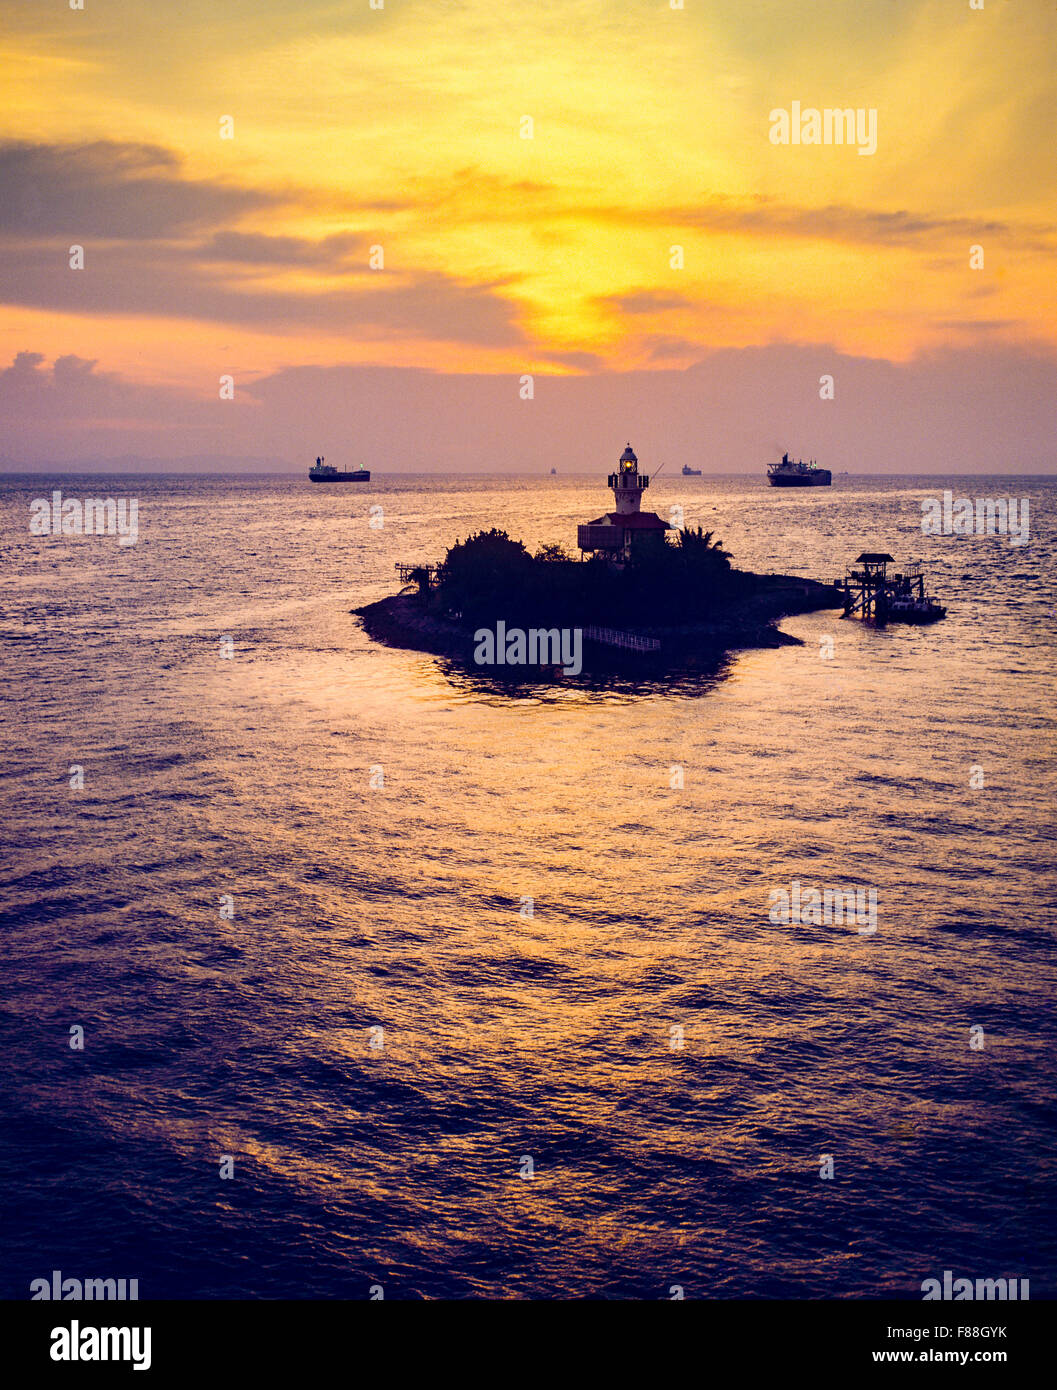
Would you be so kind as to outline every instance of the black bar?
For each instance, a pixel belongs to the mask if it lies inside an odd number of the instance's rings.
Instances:
[[[855,1301],[814,1302],[665,1300],[653,1302],[461,1302],[373,1303],[359,1302],[51,1302],[0,1303],[3,1367],[21,1367],[21,1385],[54,1375],[71,1384],[94,1373],[137,1380],[179,1378],[196,1390],[195,1377],[230,1374],[245,1386],[247,1374],[268,1378],[296,1372],[307,1386],[327,1382],[377,1384],[380,1372],[404,1377],[419,1368],[432,1381],[453,1370],[461,1374],[486,1365],[495,1384],[524,1383],[536,1364],[549,1378],[572,1379],[585,1356],[593,1384],[611,1363],[622,1379],[708,1381],[720,1375],[730,1384],[749,1384],[768,1372],[809,1379],[818,1374],[874,1370],[891,1379],[940,1364],[1025,1375],[1046,1366],[1052,1303]],[[131,1329],[150,1329],[150,1367],[135,1373],[132,1362],[53,1361],[50,1350],[67,1348],[55,1329],[75,1330],[79,1346],[88,1328],[129,1328],[129,1341],[114,1344],[145,1359],[146,1342],[131,1341]]]

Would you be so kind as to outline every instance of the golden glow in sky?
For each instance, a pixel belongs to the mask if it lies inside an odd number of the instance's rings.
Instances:
[[[1,352],[76,353],[138,380],[182,385],[223,353],[251,375],[289,364],[376,363],[463,372],[567,372],[690,365],[715,348],[787,343],[826,343],[845,353],[903,361],[936,346],[999,342],[1053,344],[1057,323],[1052,230],[1057,168],[1052,146],[1057,9],[989,0],[981,11],[945,0],[871,0],[798,6],[766,0],[731,3],[575,0],[323,3],[85,0],[84,10],[11,3],[0,49],[4,259]],[[793,105],[876,110],[877,151],[864,156],[853,146],[773,144],[770,112]],[[85,270],[68,269],[68,247],[85,245]],[[983,247],[983,266],[970,268],[971,246]]]

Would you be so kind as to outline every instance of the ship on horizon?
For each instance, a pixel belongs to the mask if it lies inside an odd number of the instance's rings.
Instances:
[[[768,470],[768,480],[771,486],[829,486],[833,482],[830,470],[818,468],[813,459],[806,463],[801,460],[794,462],[786,452],[780,463],[769,465]]]
[[[321,456],[316,459],[314,466],[309,469],[309,479],[314,482],[365,482],[370,481],[371,475],[369,470],[362,468],[351,470],[346,469],[339,471],[334,465],[325,465],[325,459]]]
[[[691,469],[688,465],[684,464],[682,468],[682,476],[686,477],[693,476],[701,476],[701,469]]]

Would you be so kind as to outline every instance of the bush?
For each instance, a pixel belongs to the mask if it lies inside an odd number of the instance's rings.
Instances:
[[[729,554],[702,529],[679,532],[679,545],[671,546],[660,535],[643,537],[633,550],[630,566],[617,572],[599,558],[585,563],[571,559],[560,545],[541,546],[534,557],[504,531],[495,528],[475,534],[449,549],[442,565],[436,601],[443,610],[459,610],[468,625],[491,625],[498,619],[524,626],[593,624],[678,625],[712,617],[720,603],[742,589],[739,574],[731,569]]]

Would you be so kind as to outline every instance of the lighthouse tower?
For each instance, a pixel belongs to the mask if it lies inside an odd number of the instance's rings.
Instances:
[[[622,516],[640,513],[642,493],[649,485],[649,477],[638,473],[638,461],[629,441],[620,457],[617,472],[609,475],[608,485],[613,491],[616,503],[616,513]]]
[[[624,563],[630,558],[632,546],[651,534],[662,534],[673,528],[654,513],[641,511],[642,494],[649,485],[649,476],[639,473],[637,458],[629,442],[619,459],[618,470],[608,476],[608,486],[612,489],[615,501],[615,510],[578,527],[578,546],[585,555],[601,553],[618,564]]]

